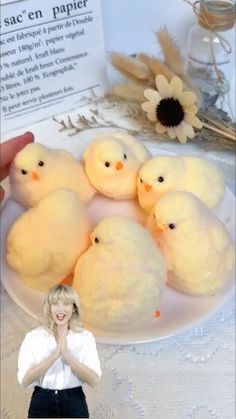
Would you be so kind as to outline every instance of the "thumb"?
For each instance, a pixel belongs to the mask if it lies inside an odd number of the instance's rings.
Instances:
[[[4,190],[3,189],[1,185],[0,187],[0,201],[1,203],[3,199],[5,194]]]

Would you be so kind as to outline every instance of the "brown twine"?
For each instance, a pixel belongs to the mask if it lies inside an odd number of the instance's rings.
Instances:
[[[228,41],[220,34],[219,35],[219,31],[225,31],[234,27],[235,21],[235,7],[231,0],[222,1],[218,0],[197,0],[193,3],[189,0],[183,0],[187,3],[190,4],[192,8],[198,19],[199,24],[203,27],[208,30],[212,33],[210,46],[213,63],[218,82],[222,82],[222,73],[218,69],[215,56],[212,39],[214,34],[218,38],[221,46],[224,51],[228,54],[232,54],[232,49]]]
[[[203,26],[207,29],[215,31],[225,31],[232,28],[235,22],[235,10],[234,6],[230,0],[226,1],[214,0],[200,0],[195,2],[193,6],[195,10],[197,4],[199,4],[200,8],[197,12],[199,21],[199,24]]]
[[[207,2],[203,0],[198,0],[194,2],[193,7],[194,13],[197,15],[199,24],[206,29],[211,31],[218,37],[222,47],[226,53],[230,54],[232,51],[231,47],[229,43],[219,32],[227,30],[233,28],[235,21],[235,13],[234,7],[230,1],[224,2],[217,0],[211,0]]]
[[[206,29],[210,30],[212,32],[218,37],[222,47],[226,53],[230,54],[232,51],[231,47],[229,43],[223,36],[218,33],[220,31],[225,31],[234,27],[235,21],[235,8],[233,4],[230,0],[226,1],[214,0],[197,0],[193,3],[188,0],[183,0],[192,6],[192,8],[198,19],[199,24]]]

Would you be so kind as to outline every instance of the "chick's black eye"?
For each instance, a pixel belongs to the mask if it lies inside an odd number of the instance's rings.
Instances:
[[[43,161],[39,161],[38,165],[40,166],[44,166],[44,162]]]
[[[143,183],[143,181],[140,177],[140,183]]]
[[[164,179],[163,176],[159,176],[158,178],[158,182],[162,183],[163,181],[164,183]]]
[[[155,213],[153,213],[153,216],[155,220],[156,218]]]
[[[105,162],[105,166],[108,167],[110,166],[110,163],[109,162]]]
[[[125,153],[124,156],[123,156],[125,160],[127,159],[127,155]]]
[[[99,243],[99,241],[98,237],[95,237],[94,241],[96,242],[94,243]]]
[[[21,173],[24,175],[28,174],[27,173],[27,171],[23,169],[22,171],[21,169]]]
[[[175,229],[175,224],[171,223],[170,225],[169,223],[169,228],[171,229]]]

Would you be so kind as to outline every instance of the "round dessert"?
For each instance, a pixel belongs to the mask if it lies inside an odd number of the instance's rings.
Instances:
[[[213,214],[202,201],[192,194],[187,192],[174,191],[163,195],[156,203],[149,217],[148,226],[160,246],[162,253],[167,264],[168,274],[168,284],[172,287],[186,294],[195,296],[206,295],[213,295],[221,291],[233,273],[235,262],[235,250],[231,239],[222,222],[217,218]]]
[[[89,234],[92,230],[91,222],[88,217],[84,206],[80,201],[75,193],[69,190],[62,189],[51,193],[41,200],[39,204],[23,213],[15,222],[11,228],[7,238],[7,260],[9,264],[18,274],[21,279],[30,286],[39,290],[46,291],[53,285],[63,280],[72,273],[78,258],[86,249],[89,245]]]
[[[193,156],[159,156],[150,159],[140,170],[138,180],[138,199],[140,204],[147,212],[151,211],[158,198],[167,192],[173,190],[181,190],[193,193],[199,198],[210,208],[216,207],[223,199],[225,191],[224,179],[219,169],[212,163],[204,159]]]
[[[115,199],[132,199],[136,197],[137,193],[137,175],[140,168],[151,156],[150,153],[142,143],[134,137],[125,132],[118,132],[111,134],[106,134],[96,137],[88,146],[85,151],[83,156],[86,173],[91,183],[97,191],[106,196]]]
[[[62,150],[51,149],[39,143],[31,143],[25,147],[17,154],[10,167],[10,181],[12,198],[26,207],[31,207],[35,205],[48,194],[56,190],[65,188],[74,191],[82,202],[87,202],[92,199],[95,193],[94,189],[89,182],[82,166],[69,152]]]
[[[159,308],[161,295],[166,281],[166,271],[164,259],[150,234],[145,228],[128,218],[116,216],[107,218],[100,222],[91,235],[92,245],[79,259],[74,272],[73,286],[79,293],[85,322],[90,325],[110,329],[132,329],[148,323],[154,317],[159,317]]]

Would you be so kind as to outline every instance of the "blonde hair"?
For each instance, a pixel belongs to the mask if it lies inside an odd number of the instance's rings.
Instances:
[[[83,331],[83,326],[81,322],[81,312],[80,301],[78,293],[71,287],[63,284],[58,284],[50,288],[44,300],[43,307],[43,321],[41,321],[46,328],[51,332],[55,333],[55,329],[56,325],[52,317],[51,312],[51,305],[57,303],[60,298],[68,304],[73,304],[73,310],[72,315],[69,321],[68,328],[74,331]]]

